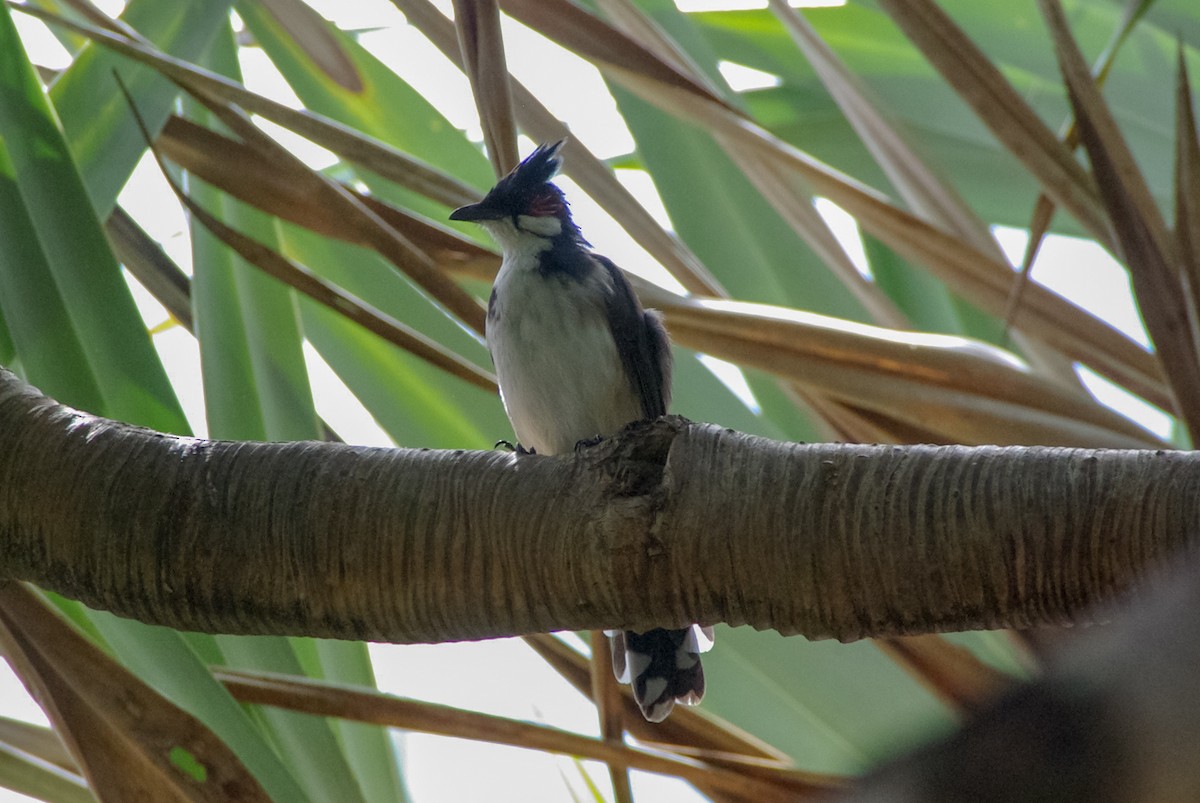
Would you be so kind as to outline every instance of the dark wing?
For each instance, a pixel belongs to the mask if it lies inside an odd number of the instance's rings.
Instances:
[[[643,310],[627,279],[618,267],[608,258],[594,255],[597,262],[606,269],[610,277],[613,292],[608,301],[607,313],[610,328],[626,373],[633,388],[641,400],[644,418],[651,419],[665,415],[670,402],[671,390],[672,356],[668,336],[657,311]]]

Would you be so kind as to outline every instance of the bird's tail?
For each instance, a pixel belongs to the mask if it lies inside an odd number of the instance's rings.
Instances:
[[[672,630],[658,628],[642,633],[631,631],[609,632],[612,644],[613,670],[619,682],[631,684],[634,696],[645,718],[652,722],[661,722],[670,714],[676,702],[688,705],[698,704],[705,692],[705,680],[699,654],[712,647],[713,630],[694,625],[684,629]]]

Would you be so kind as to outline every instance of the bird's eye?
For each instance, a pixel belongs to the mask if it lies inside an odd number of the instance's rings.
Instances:
[[[546,191],[534,197],[529,206],[528,214],[537,217],[557,216],[561,212],[562,204],[561,200],[554,192]]]

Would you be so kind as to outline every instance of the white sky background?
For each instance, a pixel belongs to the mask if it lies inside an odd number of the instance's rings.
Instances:
[[[592,706],[517,639],[496,642],[426,646],[371,645],[381,688],[385,691],[599,735]],[[589,797],[574,762],[540,753],[412,733],[403,738],[407,782],[417,802],[453,800],[550,801]],[[635,145],[595,69],[518,24],[504,20],[510,69],[602,159],[628,153]],[[345,29],[381,29],[361,35],[361,42],[440,108],[447,117],[476,140],[482,139],[467,80],[411,27],[388,0],[306,0],[321,13]],[[1131,298],[1127,273],[1097,246],[1052,236],[1043,247],[1034,278],[1145,343],[1146,337]],[[185,219],[148,156],[120,197],[122,203],[185,270],[191,269]],[[386,435],[312,349],[306,349],[319,411],[351,443],[391,445]],[[592,243],[623,266],[666,284],[674,282],[610,219],[568,180],[561,180],[578,221]],[[154,338],[196,433],[205,433],[198,350],[191,336],[177,327]],[[1098,397],[1162,435],[1167,433],[1167,417],[1087,373],[1083,379]],[[0,714],[45,724],[45,718],[4,662],[0,661]],[[260,53],[244,51],[243,68],[251,88],[297,106],[299,102]],[[643,800],[688,801],[702,799],[681,782],[635,772],[635,796]],[[15,14],[35,63],[64,67],[65,53],[41,26]],[[619,177],[665,227],[670,224],[649,177],[639,171],[621,170]],[[763,0],[676,0],[683,9],[764,7]],[[320,167],[332,157],[286,131],[278,138]],[[1019,263],[1027,234],[1007,228],[996,232],[1010,260]],[[854,224],[835,209],[826,215],[853,251],[860,251]],[[133,289],[150,327],[165,321],[166,313],[140,287]],[[738,88],[756,85],[763,75],[729,66],[724,75]],[[601,789],[611,790],[604,768],[588,764],[592,779]],[[0,788],[0,803],[29,799]],[[122,0],[98,2],[109,14],[118,12]],[[449,0],[437,3],[448,11]]]

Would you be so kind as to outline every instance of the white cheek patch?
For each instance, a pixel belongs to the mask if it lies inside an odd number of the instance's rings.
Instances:
[[[518,228],[525,231],[544,237],[552,238],[560,234],[562,230],[562,222],[555,216],[551,215],[543,216],[519,215],[517,219]]]

